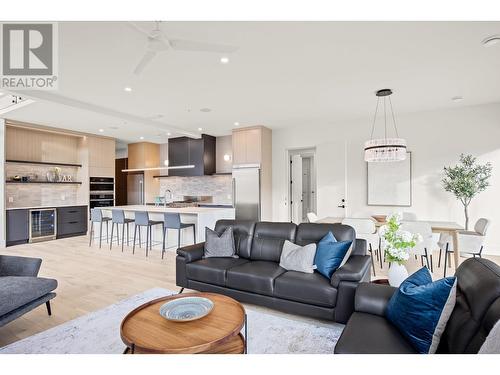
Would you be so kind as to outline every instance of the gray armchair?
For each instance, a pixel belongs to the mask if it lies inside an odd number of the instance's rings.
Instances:
[[[41,264],[42,260],[37,258],[0,255],[0,327],[12,321],[37,307],[42,304],[46,304],[48,315],[51,315],[51,309],[50,302],[57,294],[53,292],[57,287],[57,280],[37,277]]]

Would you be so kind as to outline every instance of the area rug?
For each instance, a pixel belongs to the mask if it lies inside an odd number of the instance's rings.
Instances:
[[[120,354],[125,350],[119,334],[120,323],[126,314],[138,306],[150,300],[175,293],[169,290],[160,288],[154,288],[104,308],[27,338],[11,344],[0,349],[0,354]],[[245,306],[247,312],[248,330],[248,354],[283,354],[287,353],[332,354],[336,343],[343,329],[343,325],[331,322],[317,321],[310,319],[296,319],[260,311],[256,308]]]

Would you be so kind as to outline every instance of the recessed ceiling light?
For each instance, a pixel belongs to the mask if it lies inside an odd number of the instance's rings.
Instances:
[[[203,130],[200,126],[198,129],[198,131],[202,131]]]
[[[239,126],[240,125],[239,122],[234,122],[234,126]]]
[[[171,133],[169,132],[167,132],[167,136],[171,136]]]
[[[0,92],[0,96],[3,96],[5,94],[2,92]]]
[[[495,35],[485,38],[482,42],[483,46],[486,47],[490,47],[499,43],[500,43],[500,35]]]
[[[140,136],[140,140],[143,140],[145,138],[142,136]]]
[[[461,96],[455,96],[450,99],[454,102],[460,102],[464,100],[465,99]]]
[[[100,133],[104,132],[104,129],[99,129],[99,132],[102,132]]]
[[[129,92],[133,91],[132,90],[132,88],[130,87],[126,87],[125,86],[124,91]]]
[[[225,64],[229,63],[229,58],[225,56],[224,56],[220,58],[220,62],[223,64]]]

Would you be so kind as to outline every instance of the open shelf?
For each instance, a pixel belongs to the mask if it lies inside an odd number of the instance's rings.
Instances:
[[[38,165],[44,165],[59,166],[78,167],[82,167],[82,165],[80,164],[67,163],[49,162],[35,161],[17,160],[7,159],[6,162],[9,163],[31,164]]]
[[[8,180],[10,181],[6,181],[6,183],[13,184],[73,184],[78,185],[83,183],[81,182],[76,181],[68,182],[57,182],[39,181],[27,181],[29,182],[16,181]]]

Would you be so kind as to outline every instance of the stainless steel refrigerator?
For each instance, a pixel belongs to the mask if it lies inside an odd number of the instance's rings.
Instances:
[[[235,217],[239,220],[249,220],[260,221],[261,217],[261,200],[260,167],[256,166],[241,166],[243,167],[233,168],[232,174],[233,178],[233,205],[235,208]]]
[[[127,176],[127,205],[145,205],[144,198],[144,173],[129,173]]]

